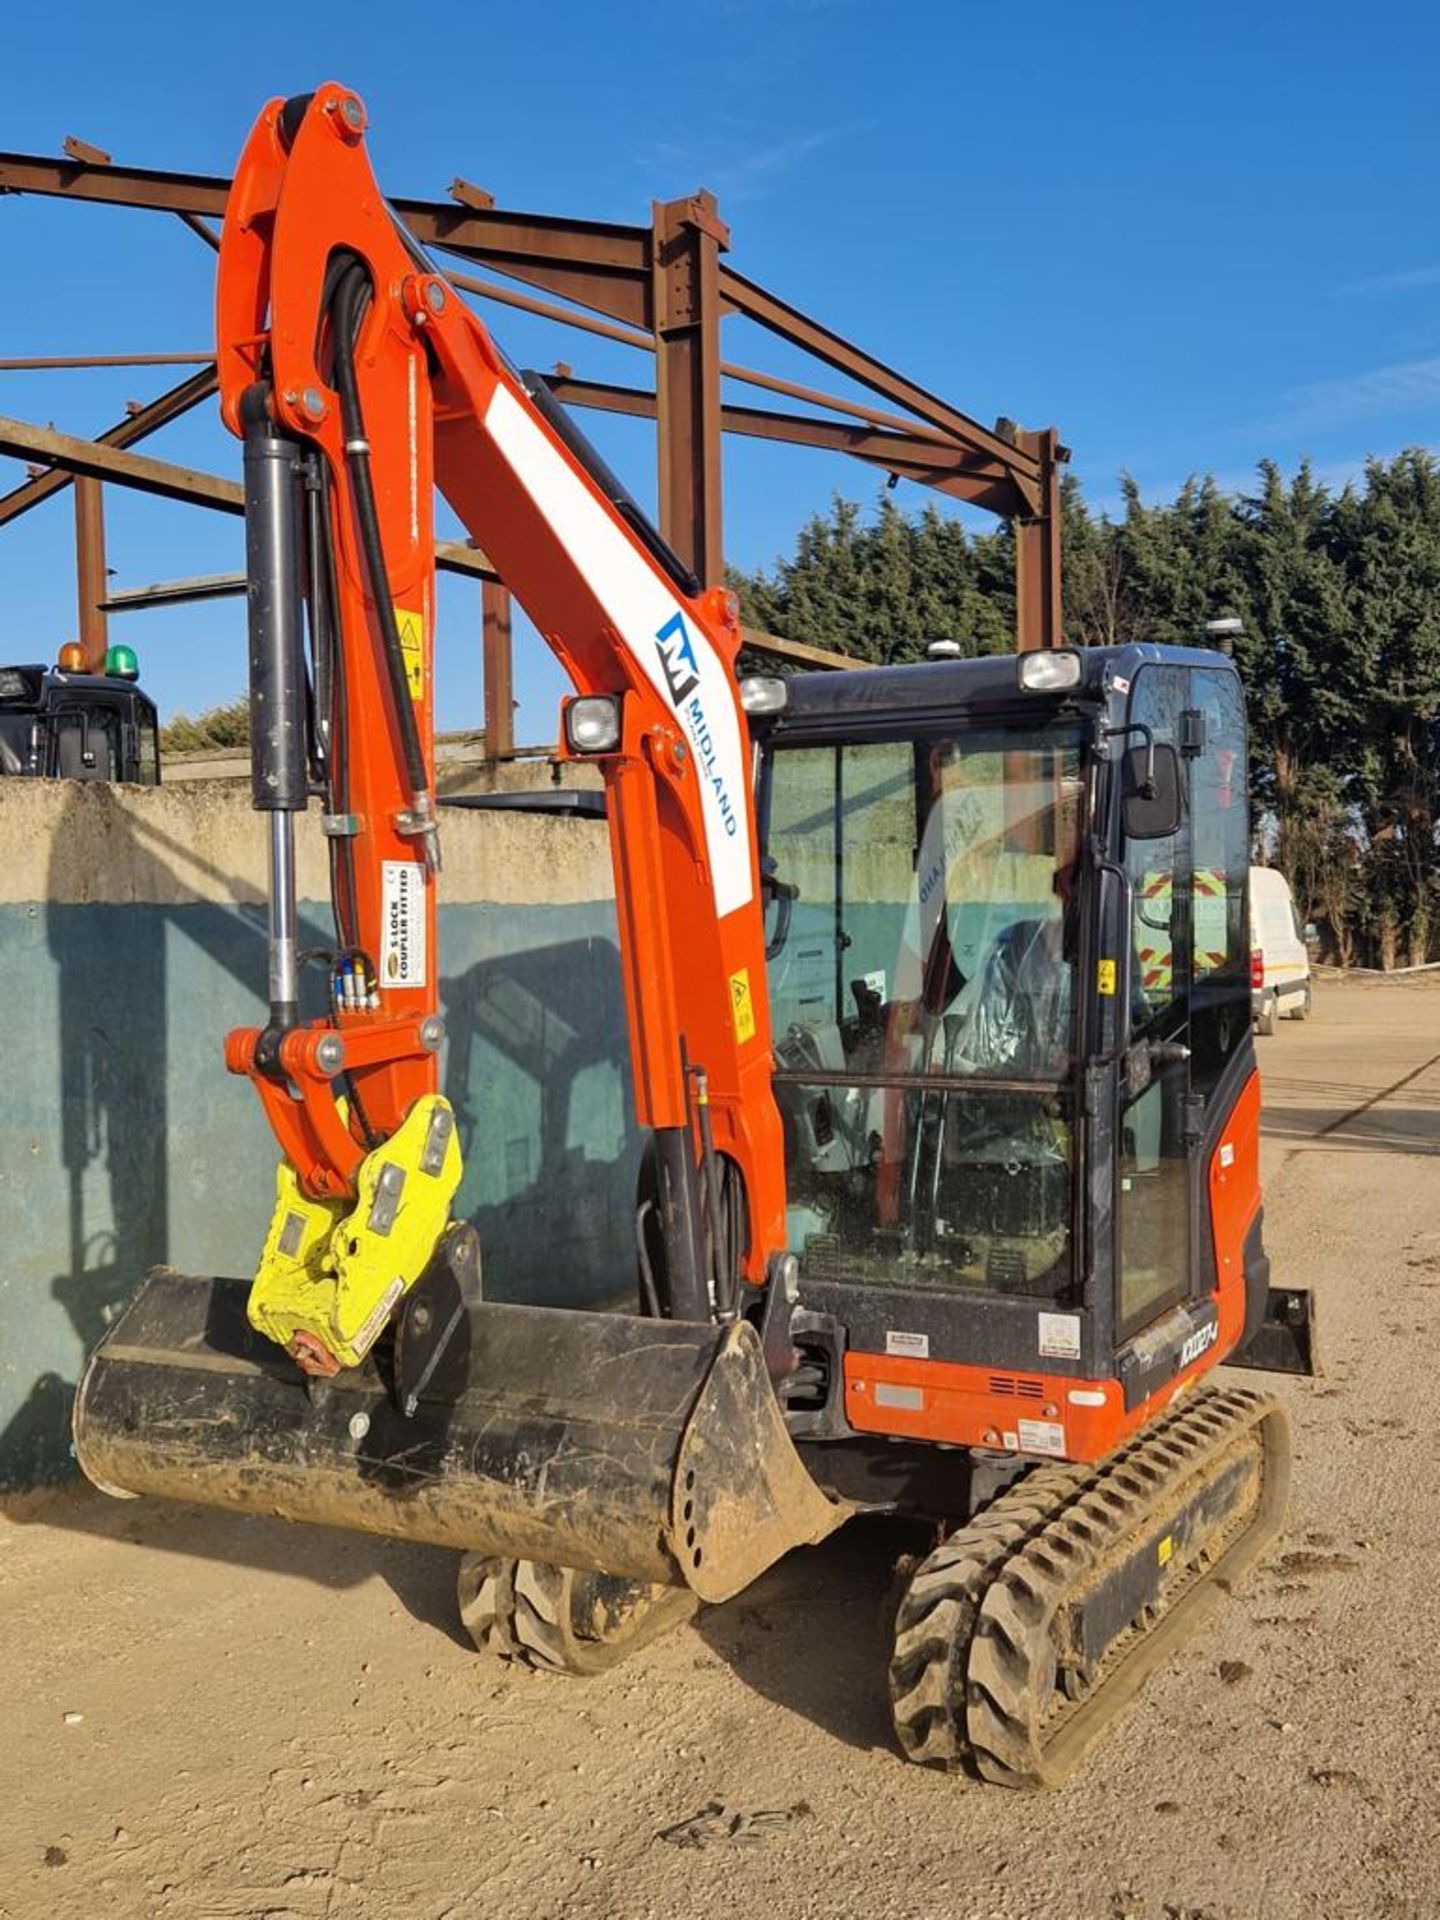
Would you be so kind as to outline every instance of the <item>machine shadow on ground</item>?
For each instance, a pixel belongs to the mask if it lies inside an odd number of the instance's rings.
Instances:
[[[886,1685],[896,1561],[904,1554],[923,1554],[934,1541],[924,1528],[880,1517],[860,1517],[818,1547],[795,1550],[746,1591],[724,1605],[703,1609],[694,1629],[714,1655],[756,1694],[797,1714],[851,1747],[864,1751],[894,1748]]]
[[[1440,1156],[1440,1102],[1430,1106],[1398,1107],[1386,1102],[1383,1117],[1362,1112],[1338,1124],[1324,1124],[1326,1109],[1287,1107],[1267,1108],[1265,1130],[1267,1138],[1284,1143],[1298,1143],[1315,1150],[1344,1150],[1432,1157]]]
[[[382,1578],[413,1618],[467,1647],[470,1643],[455,1613],[455,1575],[459,1558],[453,1551],[347,1531],[153,1499],[115,1500],[85,1485],[68,1485],[0,1496],[0,1516],[14,1524],[54,1528],[111,1542],[124,1551],[205,1559],[296,1579],[339,1593],[374,1577]]]

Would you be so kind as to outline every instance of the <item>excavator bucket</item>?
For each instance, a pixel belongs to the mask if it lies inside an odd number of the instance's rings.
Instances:
[[[156,1495],[690,1588],[705,1602],[729,1599],[794,1546],[824,1539],[852,1510],[824,1496],[799,1461],[766,1374],[758,1338],[745,1322],[723,1328],[623,1315],[493,1303],[473,1304],[406,1419],[375,1358],[328,1381],[307,1383],[284,1352],[249,1327],[245,1311],[249,1282],[155,1270],[97,1348],[79,1388],[74,1415],[75,1454],[88,1477],[108,1493]]]

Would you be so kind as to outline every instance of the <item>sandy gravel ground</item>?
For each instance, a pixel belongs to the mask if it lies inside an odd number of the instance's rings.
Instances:
[[[453,1555],[234,1517],[70,1494],[0,1517],[0,1624],[8,1657],[0,1764],[0,1916],[154,1916],[156,1920],[428,1920],[859,1915],[866,1920],[1284,1920],[1287,1915],[1422,1920],[1440,1912],[1440,1521],[1432,1389],[1440,1327],[1440,985],[1324,986],[1313,1025],[1287,1023],[1260,1045],[1267,1100],[1268,1235],[1276,1276],[1319,1289],[1328,1378],[1287,1389],[1298,1433],[1297,1487],[1288,1539],[1144,1698],[1079,1780],[1043,1799],[968,1786],[902,1764],[887,1730],[879,1617],[892,1539],[885,1528],[853,1529],[595,1683],[504,1671],[461,1644],[452,1610]],[[682,1850],[657,1835],[711,1801],[790,1815],[751,1843]]]

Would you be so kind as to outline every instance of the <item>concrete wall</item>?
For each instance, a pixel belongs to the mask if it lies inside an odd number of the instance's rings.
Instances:
[[[275,1151],[251,1087],[225,1073],[219,1047],[226,1029],[262,1018],[265,987],[264,827],[242,788],[229,783],[158,791],[0,781],[0,952],[4,1029],[0,1130],[0,1487],[21,1486],[69,1472],[67,1409],[85,1354],[147,1268],[161,1262],[200,1272],[247,1273],[259,1250],[272,1201]],[[626,1289],[633,1271],[631,1220],[637,1158],[606,831],[596,822],[447,812],[440,912],[441,993],[449,1034],[441,1084],[459,1112],[467,1165],[459,1208],[480,1227],[490,1296],[582,1304]],[[331,943],[325,851],[313,809],[299,842],[303,926],[316,945]]]

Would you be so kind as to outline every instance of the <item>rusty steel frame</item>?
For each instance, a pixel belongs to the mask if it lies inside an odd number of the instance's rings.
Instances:
[[[513,656],[512,637],[512,601],[509,589],[499,580],[485,580],[481,589],[482,625],[482,681],[484,710],[483,731],[486,759],[492,763],[514,756],[514,707],[512,677]]]
[[[215,394],[217,385],[214,363],[134,412],[87,444],[106,449],[125,450]],[[0,497],[0,527],[72,484],[72,474],[57,463],[55,470],[40,473]]]
[[[94,477],[82,476],[75,479],[74,492],[78,632],[82,670],[88,673],[103,673],[108,645],[107,616],[102,604],[108,594],[102,483]]]
[[[456,178],[449,201],[395,200],[395,212],[421,243],[540,291],[547,299],[454,268],[450,277],[463,290],[647,352],[654,358],[654,388],[621,386],[578,378],[562,363],[550,383],[565,403],[656,420],[661,531],[703,580],[723,580],[722,445],[727,433],[839,452],[1010,519],[1015,533],[1017,644],[1022,650],[1053,646],[1062,641],[1060,473],[1068,454],[1054,430],[1025,431],[1004,420],[986,427],[725,264],[730,234],[708,192],[654,204],[649,227],[515,212],[497,208],[484,190]],[[238,486],[126,451],[216,390],[212,364],[91,441],[0,420],[0,451],[44,462],[49,469],[0,497],[0,527],[73,482],[76,486],[77,582],[87,660],[103,642],[106,611],[125,597],[106,594],[102,480],[237,512]],[[213,249],[231,183],[222,177],[117,165],[103,150],[71,138],[62,157],[0,153],[0,195],[13,192],[158,211],[179,219]],[[879,408],[770,375],[721,357],[721,322],[737,314],[880,398]],[[510,749],[509,609],[483,554],[437,544],[439,565],[481,578],[488,721],[498,751]],[[821,411],[799,413],[722,401],[723,380],[744,383]],[[850,665],[839,656],[755,633],[754,645],[800,664]],[[72,356],[69,364],[178,364],[184,355]],[[68,364],[54,359],[3,366]]]

